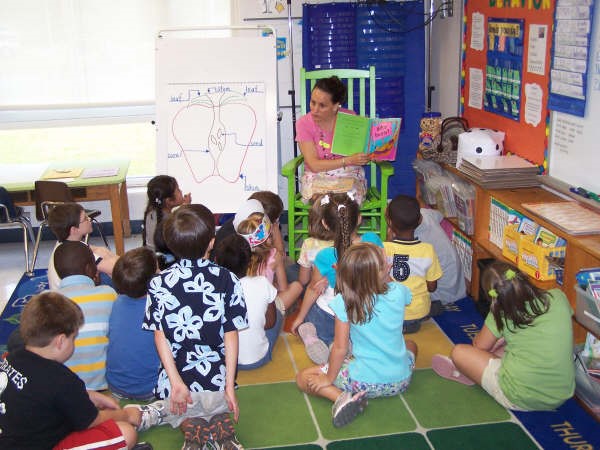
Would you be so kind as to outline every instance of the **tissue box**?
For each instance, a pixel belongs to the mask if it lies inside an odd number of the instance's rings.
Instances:
[[[519,232],[517,224],[510,224],[504,227],[502,254],[506,259],[517,265],[518,260],[521,237],[525,236]]]
[[[535,237],[530,235],[523,235],[520,241],[518,262],[518,268],[522,271],[538,280],[552,280],[557,278],[552,267],[551,268],[545,256],[565,257],[566,246],[556,247],[544,247],[534,242]]]

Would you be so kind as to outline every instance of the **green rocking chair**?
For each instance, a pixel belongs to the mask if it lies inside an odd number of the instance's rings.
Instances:
[[[306,114],[309,109],[307,103],[307,95],[312,89],[318,79],[325,78],[335,75],[347,84],[348,92],[347,108],[365,116],[367,99],[369,103],[369,117],[375,117],[376,108],[375,89],[375,67],[370,66],[369,70],[351,69],[332,69],[308,71],[301,67],[300,74],[300,88],[301,110],[302,115]],[[370,183],[365,200],[361,207],[362,224],[358,232],[363,233],[369,231],[379,234],[382,240],[386,240],[387,230],[385,215],[388,197],[388,179],[394,173],[394,169],[390,162],[386,161],[370,162]],[[302,246],[302,242],[308,235],[308,213],[311,205],[303,203],[300,193],[296,191],[297,180],[301,177],[303,169],[303,156],[300,155],[285,164],[281,170],[283,176],[287,178],[288,196],[288,252],[291,259],[295,261]],[[358,112],[354,108],[355,92],[358,92],[359,104]],[[368,79],[368,93],[366,87]]]

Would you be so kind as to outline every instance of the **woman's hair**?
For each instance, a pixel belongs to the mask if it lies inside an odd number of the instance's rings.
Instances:
[[[327,93],[331,96],[332,103],[344,104],[347,99],[347,89],[345,84],[336,76],[332,76],[328,78],[324,78],[317,80],[313,88],[313,89],[318,89]]]
[[[144,224],[149,213],[155,210],[156,214],[156,222],[159,223],[163,220],[163,209],[166,199],[173,197],[178,187],[178,183],[174,177],[167,175],[159,175],[152,178],[147,185],[147,195],[148,201],[146,209],[144,213]],[[146,231],[144,227],[142,233],[143,241],[143,245],[146,245]]]
[[[25,344],[34,347],[44,347],[48,345],[54,337],[63,334],[69,337],[78,331],[84,322],[84,317],[81,309],[74,301],[57,292],[49,291],[45,291],[32,297],[25,306],[20,318],[20,333]]]
[[[261,243],[252,247],[252,256],[246,273],[250,276],[255,276],[264,274],[273,246],[269,234],[269,237]],[[240,235],[251,235],[256,232],[263,222],[265,215],[262,213],[253,213],[239,224],[237,228],[237,233]]]
[[[60,243],[64,241],[69,237],[71,227],[79,227],[81,220],[81,212],[85,210],[79,203],[64,203],[63,204],[59,204],[50,209],[48,216],[48,225]]]
[[[212,256],[215,263],[231,271],[239,278],[245,277],[252,257],[252,251],[247,241],[241,236],[235,233],[225,237],[217,243],[213,251]]]
[[[163,237],[168,248],[177,258],[194,259],[204,258],[211,242],[215,236],[215,225],[213,213],[206,207],[200,204],[184,204],[179,208],[165,220],[163,228]]]
[[[386,262],[382,250],[373,244],[369,243],[358,243],[349,247],[339,261],[336,274],[336,292],[342,295],[349,321],[354,324],[363,324],[371,320],[377,295],[384,294],[389,290],[385,278]]]
[[[333,234],[334,246],[336,250],[338,262],[342,258],[345,251],[352,243],[352,236],[359,226],[360,212],[358,204],[345,193],[339,194],[330,193],[323,196],[318,200],[319,204],[322,208],[323,220],[324,225],[331,230]]]
[[[156,273],[158,265],[156,255],[152,250],[146,247],[140,247],[127,251],[124,255],[120,256],[114,266],[112,273],[112,280],[116,291],[120,294],[124,294],[132,298],[139,298],[146,295],[148,283]]]
[[[490,310],[500,332],[504,327],[504,321],[510,320],[516,328],[524,328],[532,323],[534,319],[548,311],[549,307],[549,299],[547,293],[531,284],[528,277],[506,262],[494,261],[485,268],[481,275],[481,285],[486,297],[491,303]]]
[[[322,196],[319,196],[311,206],[308,215],[308,233],[310,237],[322,240],[334,240],[335,235],[334,235],[333,231],[324,226],[323,221],[323,208],[321,205]]]

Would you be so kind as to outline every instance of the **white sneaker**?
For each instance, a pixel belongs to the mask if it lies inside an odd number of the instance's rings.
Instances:
[[[165,405],[165,401],[159,400],[145,405],[135,404],[128,404],[123,408],[134,407],[141,411],[141,421],[137,428],[137,431],[144,431],[154,426],[160,425],[166,412]]]
[[[342,427],[353,421],[358,414],[362,413],[367,404],[366,392],[362,391],[355,394],[351,392],[344,391],[337,398],[332,408],[332,416],[333,426],[337,428]]]

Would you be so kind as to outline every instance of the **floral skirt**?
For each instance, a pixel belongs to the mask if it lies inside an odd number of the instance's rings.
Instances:
[[[314,196],[330,192],[337,193],[352,193],[356,202],[360,205],[363,203],[367,191],[366,184],[366,180],[363,167],[359,166],[347,166],[349,167],[336,169],[329,171],[316,173],[306,170],[302,176],[300,181],[302,198],[305,203],[310,202]]]

